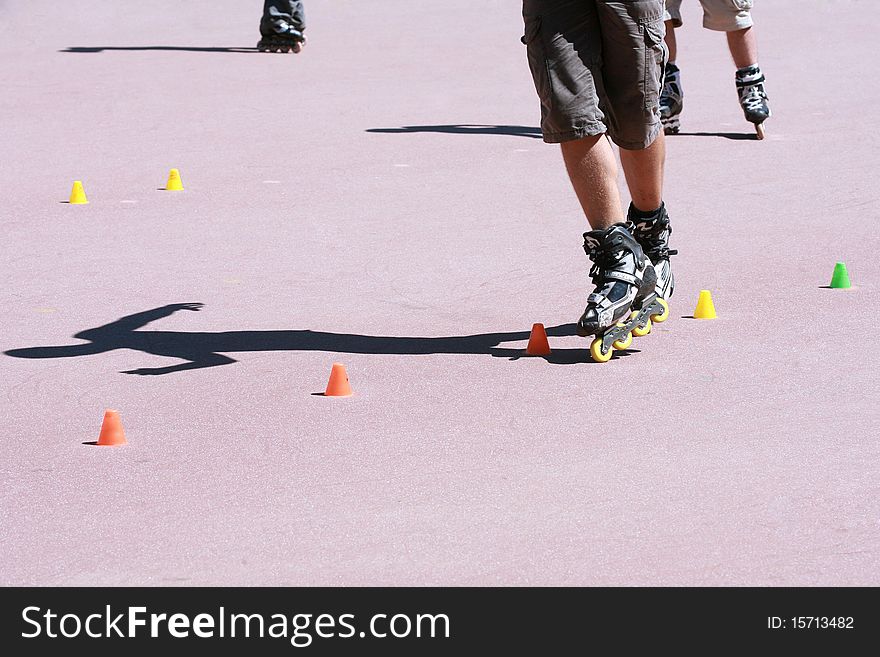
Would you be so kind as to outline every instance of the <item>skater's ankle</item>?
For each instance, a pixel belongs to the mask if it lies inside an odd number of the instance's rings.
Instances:
[[[644,219],[652,219],[661,215],[664,208],[664,203],[661,202],[660,206],[652,210],[642,210],[632,203],[630,205],[629,212],[629,216],[633,218]]]

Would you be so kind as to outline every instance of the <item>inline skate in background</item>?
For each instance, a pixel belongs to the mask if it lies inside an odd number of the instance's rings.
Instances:
[[[771,116],[768,97],[764,87],[765,79],[759,66],[755,65],[736,70],[736,85],[740,104],[743,110],[746,120],[754,124],[758,139],[763,140],[765,136],[764,121]]]
[[[257,45],[257,49],[261,52],[280,52],[285,53],[289,52],[300,53],[306,42],[306,38],[303,32],[290,25],[285,23],[282,30],[262,35],[260,40]]]
[[[657,278],[653,265],[624,223],[618,223],[604,230],[593,230],[584,234],[584,249],[593,264],[589,273],[596,289],[588,296],[586,308],[577,325],[577,333],[584,337],[591,335],[597,336],[590,345],[590,356],[597,362],[607,362],[612,357],[614,349],[623,350],[630,346],[634,336],[642,336],[650,333],[652,320],[662,322],[668,317],[668,305],[656,295]]]
[[[678,134],[680,129],[680,115],[683,109],[683,91],[680,79],[680,69],[674,63],[667,63],[665,68],[663,85],[659,101],[660,117],[666,135]]]

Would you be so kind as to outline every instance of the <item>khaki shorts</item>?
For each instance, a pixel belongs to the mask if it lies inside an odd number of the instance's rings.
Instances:
[[[606,133],[622,149],[637,150],[649,147],[661,130],[658,106],[664,68],[668,55],[664,40],[664,0],[523,0],[525,31],[522,41],[527,47],[529,64],[541,105],[541,125],[545,142],[558,143]]]
[[[703,25],[706,29],[721,31],[734,31],[751,27],[753,23],[750,12],[753,5],[753,0],[699,0],[703,9]],[[666,7],[665,20],[672,20],[674,28],[683,25],[680,10],[682,0],[666,0]]]

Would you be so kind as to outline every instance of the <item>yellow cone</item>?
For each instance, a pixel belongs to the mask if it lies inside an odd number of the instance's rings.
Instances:
[[[166,190],[171,191],[180,191],[184,190],[178,169],[175,168],[170,170],[166,186]]]
[[[717,317],[710,290],[701,290],[695,311],[694,312],[694,318],[699,319],[714,319]]]
[[[69,200],[69,204],[87,204],[88,200],[84,191],[83,185],[81,181],[74,181]]]

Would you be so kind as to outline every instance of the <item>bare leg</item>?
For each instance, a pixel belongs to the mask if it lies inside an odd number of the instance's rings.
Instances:
[[[654,141],[648,148],[641,150],[632,150],[620,149],[620,158],[633,203],[637,209],[648,212],[659,208],[662,202],[663,177],[665,157],[665,138],[662,129]]]
[[[611,146],[605,135],[597,135],[561,144],[563,158],[572,184],[588,221],[592,229],[603,229],[624,220],[617,182],[617,163]]]
[[[677,56],[677,40],[676,40],[674,24],[672,20],[665,21],[666,33],[665,42],[669,51],[669,56],[668,61],[672,63],[676,62]]]
[[[729,49],[735,65],[739,69],[757,64],[758,60],[757,45],[752,26],[741,30],[726,32]]]

